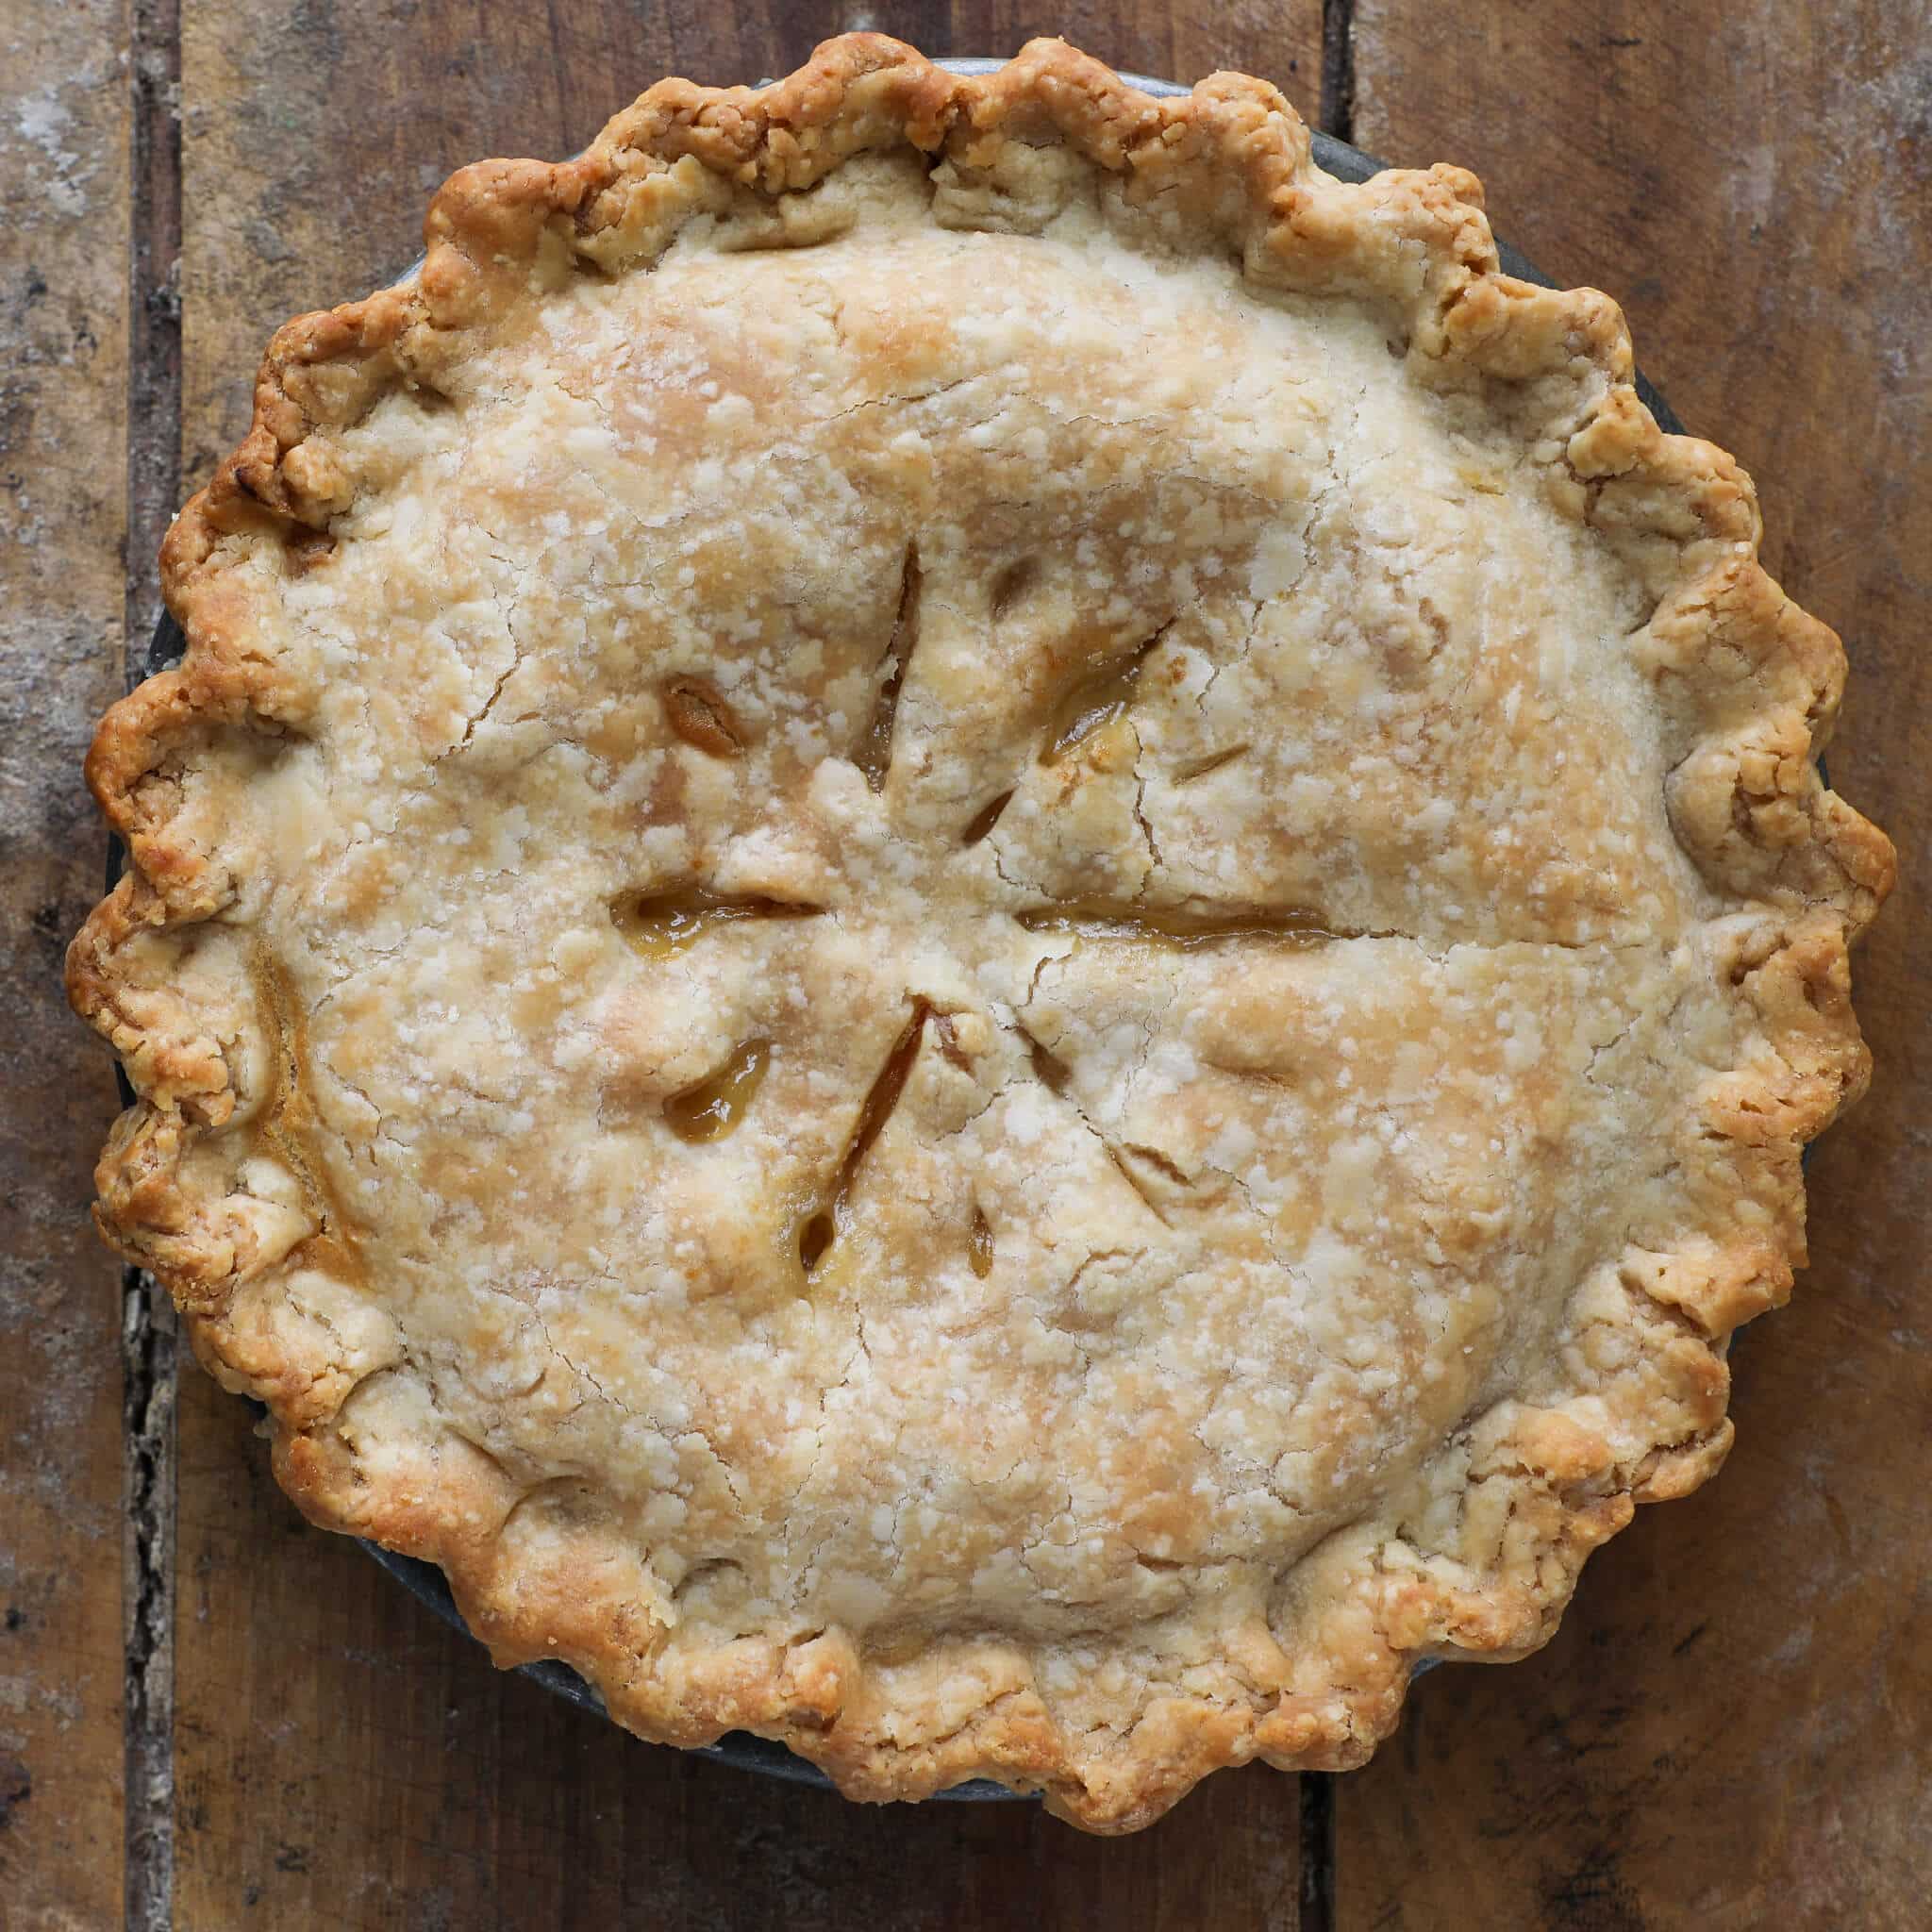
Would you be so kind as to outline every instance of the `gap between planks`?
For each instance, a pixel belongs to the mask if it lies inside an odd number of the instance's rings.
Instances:
[[[174,1636],[175,1576],[177,1325],[171,1300],[148,1275],[130,1268],[123,1275],[124,1924],[129,1932],[167,1932],[174,1920]],[[131,101],[125,633],[126,680],[138,682],[161,609],[156,564],[159,544],[179,500],[182,377],[179,276],[181,225],[180,0],[133,0],[129,17]]]
[[[1323,0],[1323,32],[1318,120],[1323,132],[1352,144],[1356,96],[1354,17],[1356,0]]]

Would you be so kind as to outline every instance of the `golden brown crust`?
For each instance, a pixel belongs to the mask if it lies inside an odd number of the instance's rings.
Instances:
[[[425,263],[412,281],[281,328],[263,359],[250,434],[170,531],[161,574],[188,656],[108,712],[89,757],[88,782],[132,855],[132,873],[94,912],[68,956],[70,998],[121,1055],[141,1099],[115,1129],[98,1173],[102,1231],[175,1291],[204,1360],[273,1407],[277,1477],[313,1520],[438,1561],[500,1661],[558,1656],[597,1683],[615,1715],[647,1735],[691,1743],[739,1726],[784,1739],[861,1798],[918,1797],[974,1774],[1041,1790],[1056,1811],[1095,1831],[1143,1825],[1214,1767],[1259,1756],[1284,1767],[1359,1764],[1392,1725],[1419,1657],[1524,1654],[1550,1635],[1585,1557],[1644,1501],[1684,1493],[1716,1469],[1729,1441],[1722,1341],[1736,1324],[1783,1300],[1805,1252],[1798,1153],[1863,1087],[1868,1064],[1850,1007],[1847,950],[1891,886],[1889,841],[1821,784],[1815,759],[1837,714],[1843,653],[1761,570],[1752,483],[1720,449],[1660,432],[1635,396],[1622,313],[1597,292],[1538,290],[1499,275],[1476,182],[1447,166],[1346,189],[1311,169],[1306,129],[1272,88],[1216,75],[1183,100],[1148,100],[1062,42],[1038,41],[992,76],[960,80],[882,36],[847,35],[770,90],[656,85],[570,163],[483,162],[450,178],[427,216]],[[728,217],[767,245],[817,239],[852,216],[811,192],[858,155],[936,157],[936,217],[1021,235],[1037,232],[1066,191],[1041,154],[1065,153],[1170,240],[1239,261],[1257,292],[1371,313],[1420,387],[1470,397],[1529,442],[1546,500],[1610,554],[1644,595],[1627,647],[1649,690],[1669,827],[1708,903],[1685,928],[1728,1001],[1724,1038],[1657,1151],[1690,1207],[1647,1224],[1634,1207],[1624,1249],[1575,1286],[1539,1373],[1478,1404],[1382,1509],[1324,1535],[1241,1618],[1216,1624],[1214,1658],[1163,1677],[1158,1641],[1131,1628],[1108,1664],[1133,1681],[1112,1723],[1078,1727],[1027,1631],[955,1635],[904,1657],[833,1623],[689,1647],[665,1643],[661,1584],[637,1544],[598,1526],[565,1476],[530,1488],[489,1450],[432,1424],[366,1433],[377,1391],[407,1416],[408,1341],[358,1276],[353,1224],[313,1141],[302,1016],[249,935],[278,862],[181,777],[218,765],[231,792],[314,724],[317,684],[264,645],[238,557],[278,558],[291,574],[325,558],[358,493],[343,441],[389,395],[442,396],[469,357],[575,278],[641,274],[693,220]],[[692,675],[669,697],[671,727],[699,757],[737,760],[747,731],[715,686]],[[213,1134],[245,1124],[273,1158],[241,1180],[211,1167]],[[1614,905],[1595,925],[1540,927],[1550,948],[1617,942]]]

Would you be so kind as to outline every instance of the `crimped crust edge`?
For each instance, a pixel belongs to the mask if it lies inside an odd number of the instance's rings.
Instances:
[[[1584,1559],[1645,1501],[1683,1494],[1717,1469],[1730,1441],[1723,1341],[1735,1324],[1783,1300],[1805,1250],[1798,1150],[1862,1090],[1869,1066],[1850,1007],[1848,948],[1890,888],[1893,859],[1886,838],[1822,786],[1815,767],[1843,685],[1842,649],[1761,570],[1754,488],[1728,455],[1694,439],[1663,436],[1635,395],[1622,313],[1595,291],[1546,291],[1499,275],[1474,178],[1447,167],[1344,189],[1309,169],[1306,129],[1274,89],[1239,75],[1214,75],[1183,99],[1150,100],[1059,42],[1035,42],[996,75],[961,80],[881,35],[828,41],[800,72],[764,91],[657,84],[572,162],[485,161],[453,175],[429,210],[424,268],[408,283],[283,326],[264,356],[249,435],[178,518],[162,551],[162,583],[189,652],[107,714],[88,759],[88,782],[131,855],[131,872],[90,918],[68,955],[69,997],[122,1058],[142,1099],[117,1125],[97,1172],[103,1234],[175,1292],[203,1360],[272,1404],[276,1476],[314,1521],[442,1564],[472,1626],[504,1664],[558,1656],[597,1684],[615,1717],[647,1736],[689,1744],[741,1727],[783,1740],[862,1799],[919,1797],[976,1774],[1043,1791],[1053,1810],[1093,1831],[1146,1824],[1212,1768],[1258,1757],[1288,1769],[1358,1765],[1395,1724],[1414,1661],[1434,1655],[1522,1656],[1550,1636]],[[1732,980],[1771,1045],[1760,1065],[1714,1077],[1702,1096],[1702,1127],[1731,1149],[1739,1190],[1768,1208],[1758,1226],[1708,1253],[1627,1257],[1599,1317],[1641,1330],[1683,1403],[1685,1435],[1626,1464],[1574,1413],[1507,1405],[1474,1423],[1461,1445],[1472,1483],[1507,1490],[1514,1543],[1491,1574],[1458,1577],[1376,1522],[1331,1536],[1284,1583],[1312,1638],[1291,1656],[1258,1627],[1229,1659],[1227,1695],[1150,1692],[1133,1727],[1102,1739],[1063,1735],[1019,1647],[987,1639],[881,1673],[836,1628],[803,1641],[753,1639],[658,1671],[625,1553],[585,1540],[540,1564],[507,1532],[520,1497],[481,1454],[426,1441],[418,1464],[373,1484],[332,1423],[354,1381],[317,1391],[238,1309],[237,1291],[275,1256],[264,1217],[200,1195],[183,1167],[193,1142],[237,1106],[230,1055],[197,1030],[190,1005],[136,986],[127,950],[222,913],[248,883],[175,823],[171,773],[214,732],[300,730],[302,702],[249,647],[218,554],[235,537],[325,547],[344,483],[310,432],[354,420],[394,385],[424,384],[528,288],[545,252],[608,275],[649,261],[691,213],[728,199],[800,192],[856,153],[906,144],[975,167],[1024,139],[1057,139],[1142,192],[1172,191],[1265,282],[1399,308],[1412,357],[1490,380],[1498,403],[1547,426],[1553,396],[1581,399],[1556,466],[1569,508],[1655,578],[1658,605],[1637,645],[1684,743],[1667,789],[1672,827],[1707,882],[1764,914],[1738,942]],[[919,1698],[965,1674],[984,1693],[964,1724],[920,1726]]]

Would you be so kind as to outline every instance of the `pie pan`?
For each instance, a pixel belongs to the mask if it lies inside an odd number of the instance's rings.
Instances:
[[[745,1733],[732,1733],[702,1750],[703,1755],[800,1783],[833,1789],[825,1774],[776,1743]],[[464,1627],[441,1570],[369,1542],[369,1554],[418,1599],[454,1627]],[[1328,174],[1349,182],[1363,182],[1379,171],[1382,164],[1358,150],[1317,131],[1312,136],[1314,159]],[[588,1709],[603,1712],[603,1704],[590,1685],[564,1664],[543,1661],[522,1666],[527,1675]],[[177,660],[185,645],[182,634],[171,617],[163,619],[153,641],[145,668],[150,675]],[[938,1794],[950,1799],[968,1801],[1009,1801],[1024,1796],[990,1780],[974,1779]],[[1498,242],[1502,269],[1520,279],[1546,287],[1557,286],[1508,245]],[[1636,391],[1666,432],[1678,433],[1680,425],[1656,391],[1639,374]],[[1189,90],[1174,83],[1127,74],[1121,76],[1126,83],[1157,97],[1185,94]],[[1004,63],[989,59],[948,59],[935,63],[960,75],[991,72]],[[110,878],[119,874],[121,856],[117,846],[110,858]]]

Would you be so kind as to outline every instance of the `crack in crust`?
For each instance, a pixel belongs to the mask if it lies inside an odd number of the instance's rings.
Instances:
[[[1144,1825],[1215,1767],[1259,1756],[1284,1768],[1358,1765],[1392,1726],[1415,1659],[1457,1652],[1516,1657],[1548,1638],[1585,1557],[1645,1500],[1685,1493],[1717,1468],[1728,1443],[1721,1343],[1733,1325],[1784,1300],[1804,1248],[1797,1150],[1863,1088],[1867,1061],[1851,1009],[1847,949],[1890,888],[1890,846],[1817,778],[1844,674],[1839,641],[1765,575],[1752,484],[1722,450],[1661,433],[1635,397],[1622,313],[1595,291],[1546,291],[1500,275],[1474,178],[1447,165],[1344,188],[1311,170],[1302,123],[1263,82],[1220,74],[1177,101],[1148,100],[1062,42],[1036,42],[994,75],[956,79],[892,40],[861,33],[825,43],[801,72],[762,92],[659,82],[572,162],[485,161],[453,175],[428,212],[425,266],[410,281],[281,328],[262,362],[251,431],[168,534],[162,586],[189,638],[186,658],[112,708],[97,731],[86,775],[133,866],[72,944],[70,998],[123,1058],[141,1099],[115,1127],[97,1172],[102,1232],[175,1292],[205,1360],[275,1407],[277,1477],[314,1520],[439,1561],[501,1662],[559,1656],[597,1683],[615,1717],[650,1736],[690,1743],[740,1725],[785,1740],[860,1798],[916,1798],[974,1774],[1042,1790],[1058,1812],[1096,1831]],[[284,548],[291,569],[323,568],[354,488],[329,443],[393,391],[433,397],[488,331],[576,275],[644,273],[692,219],[733,213],[755,246],[812,246],[850,219],[814,191],[855,156],[912,148],[926,159],[937,221],[982,188],[985,225],[1035,232],[1034,158],[1056,148],[1282,297],[1368,306],[1423,382],[1474,384],[1498,417],[1534,429],[1555,503],[1633,571],[1653,605],[1630,641],[1661,718],[1670,828],[1720,905],[1722,962],[1757,1051],[1702,1089],[1699,1128],[1755,1218],[1670,1253],[1632,1249],[1578,1290],[1550,1388],[1491,1402],[1453,1433],[1431,1470],[1448,1474],[1408,1517],[1339,1529],[1274,1583],[1267,1606],[1224,1630],[1224,1668],[1178,1682],[1151,1640],[1121,1653],[1133,1690],[1109,1728],[1065,1724],[1042,1661],[1001,1636],[952,1639],[935,1654],[869,1655],[842,1628],[746,1636],[701,1655],[665,1647],[678,1583],[577,1516],[569,1486],[526,1491],[499,1459],[434,1427],[371,1465],[358,1455],[356,1392],[391,1374],[398,1344],[352,1290],[309,1289],[300,1325],[263,1307],[257,1287],[290,1257],[326,1277],[355,1276],[352,1223],[296,1152],[294,1196],[220,1191],[201,1152],[258,1111],[267,1141],[299,1139],[301,1025],[275,974],[236,940],[273,877],[244,837],[225,847],[184,802],[183,769],[216,756],[238,765],[307,728],[312,697],[251,642],[245,591],[224,562],[237,544]],[[258,986],[274,1068],[202,1029],[191,981],[204,970]],[[744,728],[712,687],[672,687],[683,736],[717,761],[738,757]],[[1152,1148],[1126,1179],[1147,1202],[1181,1170]],[[969,843],[991,832],[1006,795],[960,813]],[[1202,784],[1248,746],[1217,749],[1180,775]],[[724,1563],[681,1582],[688,1594],[731,1587]],[[1664,1418],[1662,1441],[1625,1424],[1638,1403]],[[909,551],[900,625],[909,630],[919,574]],[[522,653],[487,686],[486,714],[522,665]],[[975,1207],[974,1273],[995,1247]]]

